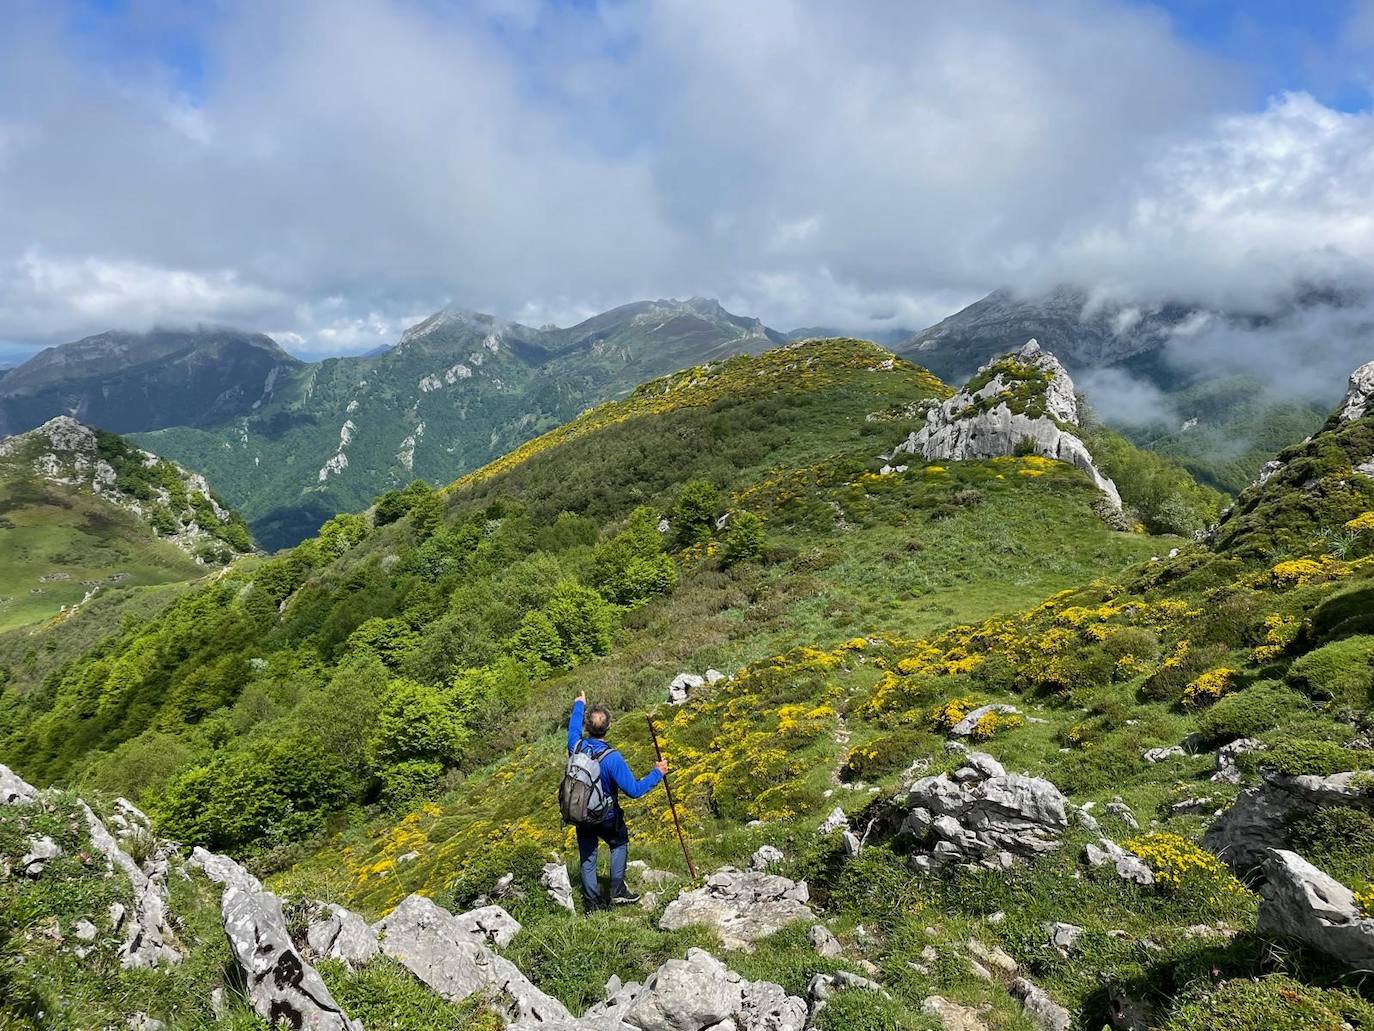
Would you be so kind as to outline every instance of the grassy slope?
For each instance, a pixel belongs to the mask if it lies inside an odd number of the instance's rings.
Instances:
[[[910,760],[930,756],[936,770],[949,766],[931,711],[951,699],[1010,700],[1039,720],[1001,731],[985,747],[1013,767],[1049,776],[1080,802],[1123,796],[1141,818],[1192,839],[1206,816],[1176,814],[1170,803],[1205,794],[1218,806],[1235,790],[1208,784],[1209,758],[1144,764],[1139,751],[1208,725],[1209,711],[1180,704],[1184,684],[1166,660],[1185,639],[1208,668],[1234,667],[1233,693],[1284,671],[1318,642],[1287,634],[1332,594],[1369,589],[1371,562],[1358,560],[1276,570],[1248,556],[1245,525],[1231,527],[1228,555],[1187,548],[1178,558],[1133,566],[1171,542],[1109,532],[1089,511],[1096,493],[1076,471],[1033,459],[970,463],[877,477],[872,457],[904,431],[862,417],[938,387],[901,365],[888,374],[852,348],[830,352],[846,372],[780,355],[654,384],[459,484],[445,497],[450,520],[515,495],[542,519],[569,510],[613,521],[639,500],[659,501],[676,481],[712,473],[769,526],[766,559],[725,569],[699,552],[680,555],[685,577],[673,593],[627,613],[611,653],[541,682],[499,731],[500,751],[487,764],[452,774],[447,791],[401,819],[355,809],[303,850],[269,853],[278,891],[339,899],[375,917],[414,889],[461,908],[513,869],[529,895],[509,903],[528,928],[507,950],[536,981],[580,1010],[610,974],[640,978],[666,956],[708,939],[696,932],[666,935],[641,911],[580,920],[550,910],[531,879],[549,850],[572,854],[552,810],[566,703],[581,688],[617,708],[616,741],[636,769],[651,759],[641,714],[657,705],[673,672],[713,665],[738,674],[684,709],[658,711],[687,827],[701,868],[741,861],[765,841],[782,846],[848,951],[841,962],[816,958],[798,927],[729,962],[750,977],[766,976],[799,993],[812,972],[871,960],[894,998],[853,997],[834,1005],[826,1027],[919,1027],[918,1002],[932,992],[989,1007],[992,1027],[1029,1028],[1003,988],[974,979],[960,956],[969,933],[1006,948],[1092,1028],[1104,1022],[1103,972],[1162,1005],[1215,977],[1286,972],[1327,984],[1335,972],[1298,952],[1277,950],[1253,934],[1254,898],[1218,874],[1170,891],[1126,888],[1077,868],[1079,836],[1029,874],[914,877],[902,863],[907,844],[878,831],[862,859],[846,864],[813,827],[837,799],[854,815],[874,798],[867,789],[843,786],[850,775],[889,790]],[[1334,711],[1293,693],[1246,730],[1276,744],[1293,737],[1343,741],[1354,732]],[[660,868],[682,868],[660,792],[630,806],[634,853]],[[335,591],[402,548],[411,530],[405,519],[365,540],[315,577]],[[422,1007],[387,969],[351,987],[393,1021]],[[1089,928],[1088,949],[1066,961],[1045,948],[1042,920],[1065,919]],[[1262,527],[1272,511],[1295,523],[1284,495],[1248,500],[1238,516]],[[1106,641],[1129,629],[1137,661],[1117,665]],[[1291,557],[1320,546],[1291,526],[1282,544]],[[1236,939],[1202,939],[1190,926],[1221,921]],[[1019,610],[1023,615],[936,633],[937,628]],[[1291,1008],[1303,987],[1264,997]],[[1241,716],[1209,728],[1224,741]],[[1089,585],[1035,606],[1041,596],[1090,581]],[[1116,820],[1103,826],[1118,841],[1129,834]],[[1196,1020],[1169,1031],[1202,1031]]]
[[[148,526],[133,515],[92,497],[34,480],[11,475],[0,480],[0,497],[5,498],[0,520],[0,597],[0,631],[55,616],[62,606],[77,604],[96,584],[111,584],[114,576],[127,587],[147,586],[200,577],[205,571],[174,544],[158,539]],[[41,577],[65,573],[65,579],[43,582]]]

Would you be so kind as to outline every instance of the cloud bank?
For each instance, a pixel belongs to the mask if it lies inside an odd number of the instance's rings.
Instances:
[[[1335,110],[1298,91],[1254,107],[1247,70],[1188,43],[1160,10],[1121,0],[839,5],[812,0],[606,2],[592,6],[497,0],[448,8],[409,0],[230,4],[200,16],[179,5],[134,4],[113,52],[74,30],[71,9],[23,1],[0,8],[0,343],[45,344],[116,326],[207,320],[266,330],[300,353],[359,351],[394,340],[405,324],[448,301],[531,322],[564,321],[638,297],[709,295],[773,325],[924,326],[999,285],[1033,290],[1068,281],[1133,298],[1176,297],[1214,307],[1264,309],[1301,282],[1374,286],[1374,113]],[[199,72],[190,81],[166,47],[140,44],[170,22],[188,37]],[[1368,59],[1369,7],[1353,7],[1349,37],[1356,59]]]

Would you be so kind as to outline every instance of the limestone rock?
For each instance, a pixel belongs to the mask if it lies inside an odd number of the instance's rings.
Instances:
[[[570,912],[575,912],[572,886],[566,865],[559,860],[544,865],[540,877],[540,882],[551,899],[559,906]]]
[[[40,877],[48,863],[62,855],[64,850],[50,837],[45,835],[30,837],[28,841],[28,851],[19,859],[18,871],[28,877],[35,878]]]
[[[858,989],[887,994],[877,982],[863,976],[846,971],[837,971],[833,973],[822,973],[814,975],[808,984],[808,997],[810,1004],[810,1016],[813,1021],[819,1012],[836,992],[851,989]]]
[[[38,791],[13,772],[8,766],[0,763],[0,805],[11,805],[16,806],[29,805],[38,800]]]
[[[508,1018],[533,1025],[571,1023],[574,1019],[561,1003],[539,990],[513,964],[492,952],[486,945],[474,939],[470,927],[426,897],[412,894],[375,926],[383,953],[401,963],[426,985],[450,1002],[457,1002],[479,992],[494,998],[503,993],[511,999]]]
[[[1265,771],[1259,784],[1241,792],[1232,806],[1215,819],[1204,834],[1203,845],[1238,871],[1245,872],[1264,862],[1270,849],[1283,847],[1286,821],[1291,812],[1335,805],[1362,807],[1374,811],[1374,798],[1359,789],[1357,772],[1345,772],[1328,776],[1306,775],[1295,776]]]
[[[1374,412],[1374,360],[1357,368],[1350,376],[1347,393],[1339,409],[1339,417],[1343,422],[1362,418]]]
[[[1134,813],[1126,803],[1118,797],[1104,806],[1104,812],[1120,820],[1132,830],[1139,830],[1139,823]]]
[[[503,908],[496,905],[486,905],[453,917],[455,926],[461,928],[473,941],[504,948],[523,927]]]
[[[78,940],[84,942],[94,942],[98,935],[98,930],[95,924],[88,920],[83,919],[78,921],[73,925],[72,932],[73,936]]]
[[[379,948],[375,932],[360,915],[336,904],[322,902],[318,905],[319,917],[307,927],[306,940],[312,953],[317,957],[340,960],[351,968],[365,965],[378,955]]]
[[[1185,749],[1181,746],[1176,745],[1168,747],[1156,747],[1145,750],[1142,754],[1142,758],[1149,763],[1159,763],[1174,758],[1186,756]]]
[[[966,387],[926,414],[926,424],[893,450],[892,458],[901,453],[917,455],[928,461],[980,459],[1013,456],[1026,440],[1032,442],[1036,455],[1069,463],[1087,473],[1117,511],[1122,505],[1115,485],[1096,468],[1087,446],[1068,427],[1077,427],[1079,418],[1073,382],[1057,359],[1031,340],[1022,347],[983,366],[975,379],[986,381],[973,392]],[[1045,380],[1029,404],[1019,394],[1024,380],[1015,373],[1028,367]]]
[[[1117,876],[1126,881],[1144,886],[1154,884],[1154,874],[1146,863],[1137,856],[1105,837],[1100,839],[1096,846],[1090,843],[1084,846],[1084,858],[1090,867],[1097,868],[1112,865]]]
[[[968,764],[955,773],[923,778],[912,784],[905,801],[909,810],[902,829],[922,839],[929,851],[913,860],[918,868],[926,869],[952,862],[1005,866],[1016,858],[1031,858],[1059,847],[1061,835],[1068,825],[1068,802],[1055,786],[1046,780],[996,771],[1003,769],[990,756],[970,752]]]
[[[1026,978],[1019,978],[1010,985],[1010,992],[1021,1004],[1027,1015],[1036,1023],[1047,1031],[1067,1031],[1071,1023],[1071,1016],[1065,1008],[1054,1002],[1047,992]]]
[[[835,958],[840,956],[843,950],[839,942],[829,930],[823,924],[816,924],[809,929],[808,939],[817,954],[826,958]]]
[[[972,735],[978,723],[984,716],[994,713],[1001,715],[1019,715],[1019,710],[1015,706],[1004,704],[988,704],[972,710],[949,731],[951,735],[957,737],[968,737]],[[983,757],[988,760],[994,762],[988,755]]]
[[[1374,969],[1374,919],[1364,917],[1350,890],[1290,850],[1271,849],[1263,865],[1265,878],[1257,922],[1257,930],[1294,938],[1355,969]]]
[[[817,833],[821,835],[828,835],[840,830],[849,830],[848,818],[841,807],[835,806],[817,829]]]
[[[785,858],[784,853],[774,845],[764,845],[755,851],[750,858],[749,869],[755,871],[762,871],[771,865],[783,862]]]
[[[1267,746],[1253,738],[1242,738],[1223,745],[1216,753],[1216,771],[1211,778],[1213,782],[1237,785],[1241,782],[1242,774],[1237,760],[1239,756],[1248,752],[1264,750]]]
[[[1063,922],[1053,922],[1046,927],[1050,945],[1063,956],[1067,957],[1075,951],[1078,942],[1084,933],[1084,927]]]
[[[128,878],[133,896],[133,904],[125,925],[125,938],[120,950],[121,966],[126,969],[151,968],[177,964],[182,957],[173,946],[174,934],[168,923],[168,890],[166,880],[169,869],[169,847],[164,844],[155,849],[147,862],[148,871],[141,867],[123,850],[102,822],[84,802],[79,802],[94,848],[104,856],[110,869],[118,868]]]
[[[980,1012],[976,1009],[951,1002],[943,997],[938,995],[928,997],[922,1002],[921,1011],[924,1015],[937,1019],[940,1023],[943,1031],[988,1031],[987,1025],[983,1020]]]
[[[816,920],[815,914],[806,906],[809,895],[805,882],[795,882],[784,877],[760,872],[744,872],[727,866],[711,876],[704,887],[683,893],[666,907],[660,919],[660,927],[665,930],[677,930],[692,924],[704,924],[714,929],[727,949],[745,947],[795,920]]]
[[[295,1027],[318,1031],[362,1031],[361,1023],[347,1018],[314,968],[306,962],[291,942],[279,897],[262,889],[259,881],[232,860],[197,848],[190,862],[225,887],[221,897],[221,918],[231,949],[244,976],[247,993],[254,1012],[269,1022],[284,1020]]]
[[[707,682],[704,678],[697,674],[686,672],[679,672],[669,684],[667,701],[673,705],[684,705],[689,698],[690,692],[703,686]]]

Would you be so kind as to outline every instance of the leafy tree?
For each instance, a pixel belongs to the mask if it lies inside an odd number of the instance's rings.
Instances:
[[[715,530],[715,524],[725,507],[724,499],[719,490],[709,482],[702,480],[694,480],[684,485],[671,511],[670,522],[675,541],[679,549],[709,540]]]
[[[362,541],[366,536],[368,528],[366,516],[358,514],[345,513],[333,517],[321,526],[318,536],[319,547],[324,554],[330,557],[338,557]]]
[[[366,620],[349,636],[346,647],[349,652],[363,652],[375,655],[387,666],[394,670],[399,668],[403,659],[420,641],[420,635],[404,619],[373,617]]]
[[[640,507],[633,512],[625,529],[597,545],[594,551],[590,581],[607,599],[620,605],[631,606],[672,589],[677,584],[678,574],[676,563],[664,551],[663,535],[657,529],[657,516],[649,507]]]
[[[469,735],[460,711],[442,689],[404,678],[391,681],[369,741],[369,750],[375,764],[384,767],[408,760],[425,760],[453,766],[460,758]]]
[[[411,512],[418,502],[433,493],[433,489],[425,480],[417,479],[402,489],[387,491],[377,499],[374,511],[374,524],[379,527],[396,521]]]
[[[762,519],[754,513],[746,511],[739,511],[731,515],[724,534],[722,544],[722,558],[727,567],[742,561],[758,558],[763,552],[765,537],[765,531]]]

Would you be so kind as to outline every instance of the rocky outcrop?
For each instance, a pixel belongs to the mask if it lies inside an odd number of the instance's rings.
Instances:
[[[979,752],[969,753],[965,765],[953,773],[922,778],[913,783],[904,801],[907,812],[900,829],[915,836],[926,848],[912,859],[916,868],[926,870],[950,863],[1009,867],[1016,859],[1030,859],[1059,847],[1062,834],[1068,825],[1068,802],[1053,784],[1043,779],[1008,773],[990,756]]]
[[[973,710],[951,728],[950,735],[954,737],[964,738],[973,735],[980,720],[989,715],[1019,715],[1019,710],[1014,706],[1006,704],[995,703],[982,706]]]
[[[1215,771],[1210,779],[1214,782],[1235,785],[1241,784],[1242,774],[1238,760],[1240,756],[1249,752],[1265,750],[1267,746],[1253,738],[1242,738],[1229,742],[1218,749],[1215,759]]]
[[[1293,938],[1357,970],[1374,969],[1374,919],[1365,917],[1350,890],[1290,850],[1273,849],[1269,851],[1263,866],[1265,882],[1261,890],[1262,900],[1259,907],[1257,929],[1261,932]]]
[[[1084,845],[1084,859],[1091,868],[1112,867],[1119,878],[1125,881],[1143,886],[1153,885],[1155,879],[1152,871],[1148,865],[1136,855],[1104,837],[1095,845],[1091,843]]]
[[[1203,845],[1238,871],[1244,872],[1259,866],[1267,858],[1269,850],[1285,845],[1285,820],[1293,811],[1338,805],[1355,806],[1374,810],[1374,798],[1359,788],[1356,772],[1345,772],[1328,776],[1306,775],[1295,776],[1265,771],[1259,784],[1242,792],[1231,807],[1215,819],[1203,836]]]
[[[378,955],[379,949],[376,933],[360,915],[336,904],[318,902],[314,918],[307,928],[306,939],[310,951],[318,958],[339,960],[351,968],[365,965]]]
[[[5,765],[0,763],[0,805],[29,805],[37,801],[39,794],[37,790],[26,782]]]
[[[49,863],[63,855],[63,850],[51,837],[44,835],[31,837],[27,843],[27,851],[19,859],[17,869],[22,875],[32,878],[37,878],[41,876]]]
[[[559,1001],[539,990],[509,961],[493,953],[474,932],[472,922],[453,915],[421,894],[409,896],[375,927],[383,953],[405,966],[424,984],[450,1002],[457,1002],[479,993],[496,1003],[505,999],[505,1016],[523,1025],[572,1024],[573,1017]]]
[[[687,702],[692,692],[704,686],[713,685],[726,679],[726,675],[718,670],[714,669],[707,669],[704,675],[687,672],[681,672],[675,676],[669,685],[667,693],[667,700],[670,705],[681,705]]]
[[[121,966],[126,969],[153,968],[177,964],[181,958],[179,951],[173,947],[174,935],[168,924],[168,897],[167,880],[171,847],[164,843],[155,849],[142,867],[123,850],[103,823],[84,802],[78,802],[86,821],[93,848],[104,856],[110,869],[118,868],[128,879],[134,902],[124,921],[124,939],[120,949]],[[130,818],[143,821],[145,831],[148,818],[127,802],[129,813],[120,815],[127,825]]]
[[[1374,360],[1357,368],[1350,376],[1347,392],[1338,411],[1338,416],[1343,422],[1362,418],[1374,412]]]
[[[1022,347],[983,366],[970,382],[951,398],[926,413],[926,424],[893,450],[893,454],[912,454],[929,461],[982,459],[1011,456],[1030,447],[1031,453],[1070,464],[1086,472],[1117,510],[1122,506],[1115,484],[1097,469],[1087,446],[1071,431],[1080,424],[1073,382],[1057,359],[1031,340]]]
[[[362,1031],[361,1023],[347,1018],[314,968],[304,960],[290,939],[280,899],[272,893],[261,890],[261,883],[233,860],[197,848],[189,863],[223,886],[221,915],[226,936],[245,980],[245,988],[254,1012],[270,1023],[285,1022],[308,1031]]]
[[[1026,978],[1017,978],[1009,987],[1011,995],[1018,1000],[1029,1018],[1046,1031],[1067,1031],[1071,1023],[1071,1016],[1067,1009],[1055,1002],[1046,991]]]
[[[715,930],[726,948],[743,948],[796,920],[815,921],[816,915],[806,906],[810,894],[805,882],[796,882],[781,876],[726,867],[712,875],[704,887],[683,893],[666,907],[660,919],[660,927],[666,930],[676,930],[694,924],[703,924]]]
[[[540,882],[549,897],[555,904],[569,912],[575,912],[572,886],[566,865],[558,858],[542,867]]]

